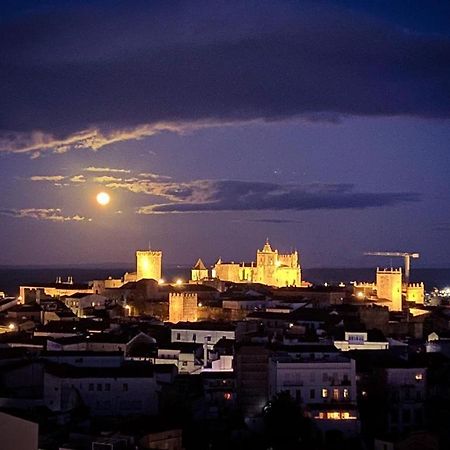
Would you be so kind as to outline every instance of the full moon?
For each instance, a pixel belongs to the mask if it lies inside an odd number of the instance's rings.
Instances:
[[[96,197],[97,203],[103,206],[109,204],[110,200],[110,196],[108,193],[104,192],[99,192]]]

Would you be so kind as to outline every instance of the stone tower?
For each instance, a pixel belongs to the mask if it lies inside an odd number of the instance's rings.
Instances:
[[[269,285],[276,285],[275,276],[275,272],[278,265],[278,250],[272,250],[268,238],[262,250],[257,250],[257,273],[256,282]]]
[[[149,279],[160,280],[162,275],[162,251],[149,251],[136,251],[136,281],[143,279]]]
[[[385,299],[391,302],[388,306],[390,311],[402,311],[402,272],[401,268],[397,269],[381,269],[377,268],[376,279],[377,297],[380,299]]]
[[[169,293],[169,321],[173,323],[189,321],[189,322],[193,322],[197,321],[197,303],[198,301],[197,294],[183,292],[179,293]]]

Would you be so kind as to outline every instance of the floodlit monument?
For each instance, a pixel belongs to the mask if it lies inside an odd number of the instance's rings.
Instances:
[[[295,286],[297,287],[301,286],[301,270],[297,251],[287,254],[280,254],[277,250],[273,250],[268,240],[261,250],[257,250],[256,263],[246,263],[224,262],[220,259],[217,261],[212,270],[212,278],[216,278],[223,281],[229,281],[237,283],[259,283],[279,287]],[[192,270],[191,275],[192,281],[197,281],[208,278],[209,273],[201,260],[199,260]]]
[[[145,251],[136,251],[136,281],[143,279],[149,279],[160,280],[162,275],[162,251],[155,251],[147,250]]]

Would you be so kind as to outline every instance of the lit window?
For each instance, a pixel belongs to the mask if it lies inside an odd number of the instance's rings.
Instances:
[[[324,388],[323,390],[322,388],[321,395],[322,393],[322,398],[327,398],[328,396],[328,389]]]
[[[232,396],[232,394],[228,392],[226,393],[224,393],[224,399],[227,400],[231,400]]]
[[[339,412],[328,412],[327,415],[327,419],[338,420],[341,418]]]
[[[349,399],[349,390],[347,389],[343,389],[343,398],[347,400]]]
[[[333,389],[333,400],[337,400],[335,401],[339,400],[339,389]]]
[[[423,374],[421,373],[417,373],[415,376],[416,381],[421,381],[423,378]]]

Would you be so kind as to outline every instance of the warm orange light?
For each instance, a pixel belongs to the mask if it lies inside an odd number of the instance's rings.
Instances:
[[[101,206],[105,206],[110,203],[110,196],[108,193],[104,192],[99,192],[96,197],[97,203],[101,205]]]

